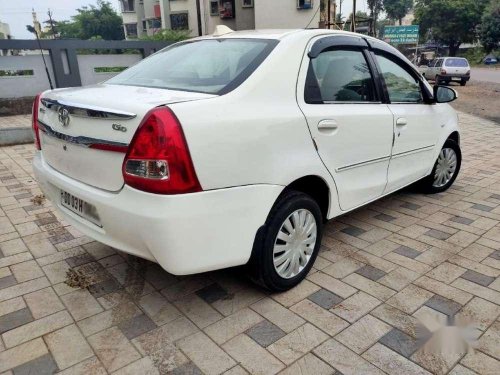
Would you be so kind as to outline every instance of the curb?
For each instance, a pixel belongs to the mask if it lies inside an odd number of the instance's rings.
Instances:
[[[34,140],[33,133],[31,127],[23,127],[19,128],[8,128],[0,129],[0,146],[5,146],[23,144],[32,143]]]

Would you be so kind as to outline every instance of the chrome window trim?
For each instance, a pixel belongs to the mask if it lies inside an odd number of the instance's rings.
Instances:
[[[125,143],[118,142],[88,137],[82,136],[72,136],[62,133],[58,132],[48,125],[39,120],[38,121],[39,129],[48,136],[54,138],[79,146],[89,148],[93,146],[107,146],[111,148],[115,148],[114,152],[126,152],[128,148],[129,144]]]
[[[133,113],[119,110],[90,105],[75,103],[62,100],[58,100],[43,98],[41,100],[42,105],[47,108],[57,112],[60,108],[64,108],[68,110],[70,114],[76,117],[82,117],[86,118],[124,120],[135,118],[137,115]]]

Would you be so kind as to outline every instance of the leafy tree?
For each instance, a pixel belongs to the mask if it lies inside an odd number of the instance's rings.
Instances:
[[[490,52],[500,46],[500,2],[497,0],[492,0],[490,4],[486,9],[482,17],[479,34],[479,39],[484,48],[486,52]]]
[[[427,39],[432,39],[449,46],[449,56],[456,56],[460,44],[474,41],[477,35],[476,30],[481,21],[481,18],[486,5],[486,0],[418,0],[415,9],[415,23],[420,24],[421,37],[423,36]]]
[[[383,0],[367,0],[367,4],[370,11],[370,16],[373,20],[372,25],[372,35],[377,36],[377,22],[379,13],[383,10]]]
[[[122,19],[116,12],[108,1],[101,0],[97,0],[97,5],[90,5],[77,9],[78,14],[71,17],[73,21],[63,21],[56,24],[57,29],[60,34],[61,38],[68,38],[89,39],[93,37],[99,37],[105,40],[121,40],[125,38],[122,23]]]
[[[383,7],[387,15],[390,19],[398,20],[400,25],[402,24],[402,18],[412,9],[413,5],[413,0],[383,0]]]

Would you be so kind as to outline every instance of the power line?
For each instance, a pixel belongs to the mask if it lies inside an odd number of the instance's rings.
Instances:
[[[319,3],[318,6],[318,7],[316,11],[309,22],[306,26],[305,28],[307,29],[310,25],[311,23],[314,19],[319,11],[321,7]]]

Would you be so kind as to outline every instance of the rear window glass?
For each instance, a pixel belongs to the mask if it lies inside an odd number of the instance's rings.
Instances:
[[[214,39],[180,43],[162,50],[121,73],[107,81],[106,83],[160,88],[216,94],[222,94],[230,91],[246,80],[249,76],[269,54],[278,42],[277,40],[255,39]]]
[[[449,58],[445,60],[445,66],[454,67],[468,67],[468,63],[466,59],[456,58]]]

